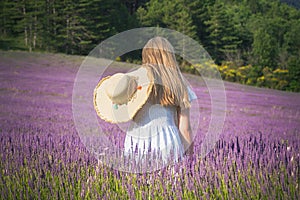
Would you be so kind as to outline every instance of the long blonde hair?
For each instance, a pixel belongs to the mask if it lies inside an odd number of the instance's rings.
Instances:
[[[142,64],[148,67],[150,79],[154,81],[154,83],[150,97],[155,103],[159,103],[164,106],[172,105],[181,107],[182,108],[189,108],[190,104],[188,100],[187,84],[182,75],[175,57],[174,49],[167,39],[160,37],[156,37],[149,40],[143,49],[142,54]]]

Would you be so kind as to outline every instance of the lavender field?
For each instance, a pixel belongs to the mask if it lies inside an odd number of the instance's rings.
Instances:
[[[76,131],[72,113],[72,90],[77,71],[84,57],[52,54],[0,51],[0,77],[1,81],[0,92],[0,199],[300,199],[300,94],[259,88],[224,82],[226,91],[227,104],[225,124],[220,138],[210,153],[204,158],[199,156],[201,137],[195,137],[195,150],[193,156],[184,160],[175,167],[176,173],[168,168],[151,173],[137,174],[123,172],[111,169],[97,161],[82,143]],[[200,129],[203,133],[207,131],[211,113],[209,94],[205,84],[193,75],[185,75],[198,95],[200,106]],[[107,130],[111,130],[111,138],[120,133],[114,125],[106,124]],[[116,63],[107,73],[111,73],[124,70],[124,66]],[[122,144],[123,134],[120,138]]]

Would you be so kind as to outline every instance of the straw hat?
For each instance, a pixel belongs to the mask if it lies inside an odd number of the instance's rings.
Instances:
[[[147,70],[145,67],[141,67],[134,71],[127,73],[118,73],[104,78],[99,82],[94,91],[94,107],[99,117],[106,121],[113,123],[127,122],[133,118],[138,111],[146,102],[152,89],[152,84],[149,79]]]

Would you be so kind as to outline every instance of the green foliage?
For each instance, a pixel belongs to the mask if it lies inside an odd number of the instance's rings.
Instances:
[[[210,33],[208,37],[210,39],[210,43],[211,49],[207,49],[213,54],[216,59],[217,64],[222,62],[220,61],[225,60],[226,54],[236,53],[238,45],[242,42],[238,38],[234,28],[234,24],[232,22],[232,16],[230,12],[230,8],[225,5],[222,1],[218,1],[209,9],[208,13],[210,17],[205,23],[208,27],[208,30]]]
[[[37,50],[41,50],[62,52],[70,54],[86,54],[90,51],[103,40],[134,25],[134,21],[123,4],[118,0],[79,0],[73,1],[69,0],[61,1],[47,1],[35,0],[23,1],[19,0],[17,1],[3,1],[0,3],[1,15],[1,26],[0,30],[1,42],[1,48],[6,49],[14,48],[15,49],[25,48],[30,51]],[[16,48],[14,40],[18,40],[18,45]]]
[[[281,0],[281,2],[283,2],[291,6],[294,6],[295,8],[300,9],[300,1],[290,0]]]
[[[140,7],[137,11],[137,17],[139,21],[142,26],[156,26],[169,28],[178,31],[195,39],[197,39],[196,32],[196,27],[193,22],[192,17],[190,13],[190,9],[185,0],[161,0],[163,1],[157,0],[150,0],[145,7]]]
[[[221,63],[231,63],[225,71],[221,71],[221,76],[226,80],[233,81],[245,84],[295,91],[299,91],[299,71],[300,67],[299,62],[294,58],[299,57],[299,52],[300,44],[298,34],[300,30],[299,20],[300,16],[300,12],[294,8],[281,3],[277,0],[248,0],[242,1],[230,0],[198,1],[178,0],[174,1],[166,0],[150,0],[145,5],[137,10],[137,18],[142,26],[156,26],[165,27],[177,30],[198,40],[210,54],[218,65],[225,65]],[[183,70],[190,73],[197,73],[196,67],[186,66],[182,66]],[[270,68],[270,73],[266,76],[262,70]],[[282,70],[287,70],[287,73],[279,74],[277,69]],[[200,72],[205,73],[200,66]]]
[[[288,78],[289,84],[287,88],[292,91],[300,92],[300,62],[299,58],[300,54],[299,52],[298,56],[293,56],[289,58],[288,63]]]
[[[215,0],[202,0],[200,1],[187,1],[185,2],[186,6],[188,6],[191,17],[194,25],[195,25],[196,29],[197,37],[202,44],[207,47],[208,45],[209,47],[209,41],[208,37],[209,33],[208,31],[208,27],[205,23],[209,18],[208,11],[211,6],[214,5]]]

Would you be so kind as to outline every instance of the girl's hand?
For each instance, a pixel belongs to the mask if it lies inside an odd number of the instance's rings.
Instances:
[[[186,149],[185,154],[185,155],[192,156],[194,152],[194,142],[192,142],[189,146],[184,149]]]
[[[192,132],[190,126],[190,116],[189,109],[180,110],[180,109],[177,111],[178,115],[178,124],[180,132],[180,135],[181,141],[184,147],[185,153],[185,155],[192,155],[194,150],[194,144],[192,140]]]

